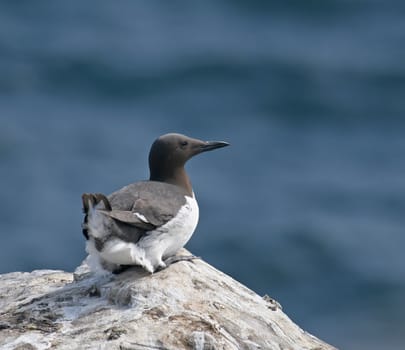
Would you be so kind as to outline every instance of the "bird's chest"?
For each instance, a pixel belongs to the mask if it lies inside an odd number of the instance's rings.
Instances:
[[[197,226],[199,217],[199,208],[195,197],[190,197],[186,196],[186,203],[181,207],[176,216],[158,229],[159,235],[163,246],[165,246],[165,255],[171,255],[184,246],[191,237]]]

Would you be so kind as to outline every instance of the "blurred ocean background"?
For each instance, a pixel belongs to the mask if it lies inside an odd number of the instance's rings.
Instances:
[[[187,165],[200,206],[200,224],[187,247],[194,253],[262,295],[269,294],[281,303],[285,312],[304,329],[342,349],[401,349],[405,342],[405,6],[404,0],[225,1],[95,1],[77,2],[55,1],[1,1],[0,9],[0,273],[56,268],[71,271],[85,258],[84,241],[81,232],[81,193],[86,192],[111,192],[133,181],[148,178],[147,153],[156,136],[173,131],[204,139],[227,140],[233,146],[197,157]]]

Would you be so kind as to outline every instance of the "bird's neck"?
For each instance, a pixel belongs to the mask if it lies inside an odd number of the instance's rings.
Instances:
[[[191,198],[193,196],[193,192],[191,182],[183,166],[175,168],[170,171],[151,171],[150,176],[150,181],[156,181],[163,182],[175,185],[180,187],[184,189]]]

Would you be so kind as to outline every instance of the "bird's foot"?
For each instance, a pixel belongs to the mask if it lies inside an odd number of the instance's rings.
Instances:
[[[151,274],[158,272],[163,270],[172,264],[182,261],[192,261],[196,259],[201,259],[200,257],[192,255],[185,255],[181,256],[172,256],[168,258],[163,261],[162,260],[154,270],[152,266],[149,262],[143,261],[141,263],[134,265],[119,265],[114,269],[112,271],[113,274],[119,274],[127,270],[132,267],[136,266],[141,267],[145,270]]]
[[[165,259],[163,263],[164,265],[159,266],[157,270],[158,271],[162,270],[167,267],[175,263],[182,261],[192,261],[196,259],[201,259],[200,257],[193,255],[175,255]]]

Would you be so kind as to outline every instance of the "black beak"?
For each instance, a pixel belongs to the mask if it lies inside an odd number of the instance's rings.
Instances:
[[[207,141],[203,144],[201,145],[200,152],[204,152],[213,150],[219,148],[225,147],[230,145],[229,143],[222,141]]]

